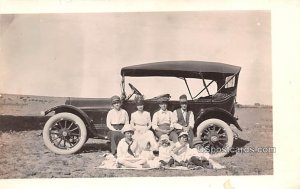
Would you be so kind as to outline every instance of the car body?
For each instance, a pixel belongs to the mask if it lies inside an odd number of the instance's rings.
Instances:
[[[234,116],[237,91],[238,79],[241,68],[237,66],[221,63],[201,61],[166,61],[160,62],[143,64],[125,67],[121,69],[121,74],[122,78],[121,85],[121,90],[122,108],[126,110],[130,116],[132,112],[136,111],[136,106],[133,99],[129,98],[133,95],[143,95],[132,84],[128,83],[133,92],[127,96],[125,92],[125,78],[130,77],[176,77],[182,79],[185,83],[187,87],[187,91],[182,92],[190,95],[190,99],[188,100],[189,108],[194,113],[195,117],[194,133],[196,137],[204,142],[203,144],[214,156],[223,156],[229,152],[214,150],[219,147],[222,151],[231,147],[234,139],[232,129],[232,127],[242,130]],[[49,119],[45,125],[43,133],[45,143],[48,148],[58,154],[68,154],[77,152],[84,144],[88,138],[108,139],[107,134],[109,130],[106,125],[106,116],[109,110],[112,108],[110,98],[68,98],[65,104],[54,107],[44,112],[44,116],[54,111],[54,115]],[[144,104],[145,110],[150,112],[151,116],[158,110],[159,98],[166,97],[170,98],[170,94],[163,94],[153,98],[145,99]],[[202,80],[204,88],[196,95],[192,96],[189,86],[186,79],[190,78]],[[172,111],[180,107],[179,100],[170,99],[167,109]],[[216,92],[212,95],[209,91],[209,87],[213,82],[216,86]],[[209,94],[206,96],[199,97],[204,91]],[[217,144],[213,148],[211,144]]]

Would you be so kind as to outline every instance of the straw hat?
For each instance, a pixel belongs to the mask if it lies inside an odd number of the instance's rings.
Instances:
[[[121,131],[124,135],[125,132],[131,131],[134,132],[134,128],[129,124],[125,124]]]

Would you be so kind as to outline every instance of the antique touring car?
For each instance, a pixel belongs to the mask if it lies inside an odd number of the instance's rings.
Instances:
[[[233,131],[232,127],[242,130],[234,116],[235,110],[235,103],[237,91],[238,78],[241,68],[237,66],[214,62],[194,61],[168,61],[144,64],[125,67],[121,69],[121,87],[122,107],[127,111],[129,115],[137,109],[131,96],[144,94],[130,83],[127,83],[133,91],[127,96],[125,92],[125,78],[134,77],[138,78],[145,77],[159,77],[159,81],[167,77],[175,78],[179,81],[185,83],[186,87],[186,91],[180,91],[181,94],[189,94],[189,109],[193,111],[195,118],[194,133],[196,137],[201,139],[203,147],[209,151],[213,156],[218,157],[226,155],[232,146],[233,141],[237,134]],[[64,105],[56,106],[42,113],[46,115],[52,112],[53,114],[46,123],[43,130],[43,138],[46,146],[52,151],[58,154],[71,154],[76,152],[82,148],[88,138],[108,139],[107,136],[106,117],[107,113],[111,108],[111,103],[109,98],[68,98]],[[159,99],[167,96],[170,100],[167,108],[172,111],[180,107],[178,100],[171,98],[170,94],[162,94],[145,100],[145,110],[151,112],[151,117],[158,108]],[[192,95],[192,91],[187,81],[189,79],[193,79],[201,82],[202,90],[197,85],[198,90],[196,95]],[[215,85],[215,90],[211,91],[212,85]]]

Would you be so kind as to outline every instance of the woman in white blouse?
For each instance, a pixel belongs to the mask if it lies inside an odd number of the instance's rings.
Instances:
[[[150,113],[146,111],[144,111],[144,103],[143,99],[139,98],[136,101],[137,111],[133,112],[131,115],[131,119],[130,123],[135,130],[134,136],[133,136],[137,141],[141,150],[145,149],[146,146],[148,142],[150,143],[152,151],[153,150],[157,150],[158,148],[158,144],[155,139],[155,137],[152,131],[150,130],[151,126],[151,120]]]

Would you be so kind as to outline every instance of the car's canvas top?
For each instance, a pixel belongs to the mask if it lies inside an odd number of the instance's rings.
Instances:
[[[174,77],[195,78],[199,78],[210,79],[214,80],[224,78],[224,76],[227,76],[239,73],[241,69],[241,67],[231,65],[227,64],[214,62],[198,61],[193,61],[187,60],[189,61],[170,61],[151,63],[136,65],[125,67],[121,69],[121,75],[128,76],[135,76],[139,77],[148,76],[169,76]]]

